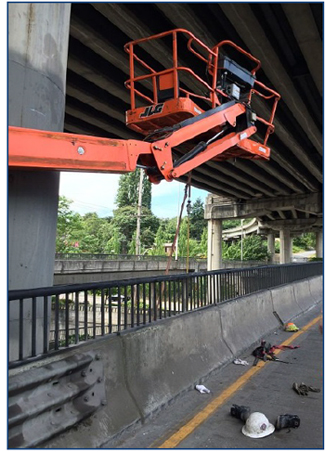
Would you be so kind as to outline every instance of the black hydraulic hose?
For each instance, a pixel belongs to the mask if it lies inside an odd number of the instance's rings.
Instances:
[[[174,168],[176,168],[182,164],[190,160],[200,153],[204,151],[210,144],[217,140],[217,138],[225,132],[228,128],[229,127],[225,127],[224,129],[215,135],[206,142],[202,141],[197,144],[192,150],[185,154],[181,157],[175,162],[174,163]]]
[[[190,160],[200,153],[206,149],[208,145],[207,143],[202,141],[203,142],[199,142],[192,150],[185,154],[177,160],[174,164],[174,168],[176,168],[182,164]]]

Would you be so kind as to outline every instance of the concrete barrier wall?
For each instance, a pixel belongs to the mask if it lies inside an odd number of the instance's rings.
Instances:
[[[270,291],[264,291],[220,305],[220,310],[223,333],[223,338],[234,355],[251,346],[251,344],[259,340],[263,335],[280,325],[273,314],[272,301],[272,297]]]
[[[167,318],[137,330],[98,340],[63,353],[60,357],[90,351],[99,353],[104,362],[107,405],[98,409],[88,420],[80,422],[71,429],[44,443],[44,447],[53,448],[98,448],[109,439],[136,422],[144,422],[146,417],[184,391],[192,388],[211,373],[232,360],[242,352],[260,340],[263,336],[280,326],[272,312],[276,310],[284,322],[289,321],[322,300],[322,276],[270,290],[263,291],[218,305],[207,307],[195,312],[183,314],[173,318]],[[11,374],[28,371],[30,365],[11,371]],[[59,360],[57,356],[51,359]],[[48,364],[49,358],[43,364]]]
[[[311,297],[316,301],[321,300],[323,297],[323,278],[321,277],[313,277],[315,278],[311,278],[308,280],[310,291]]]
[[[292,319],[296,313],[302,313],[305,309],[297,303],[296,298],[296,292],[294,285],[287,285],[270,290],[273,303],[273,309],[277,312],[281,319],[285,322]],[[305,282],[305,287],[308,287],[308,282]],[[310,303],[310,293],[308,297]],[[296,283],[300,286],[300,282]]]

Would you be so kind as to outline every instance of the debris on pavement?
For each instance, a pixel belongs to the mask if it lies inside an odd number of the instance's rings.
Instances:
[[[251,412],[251,411],[250,407],[246,406],[241,406],[234,404],[233,404],[230,410],[230,415],[245,422],[248,418]]]
[[[242,429],[242,431],[245,435],[253,438],[262,437],[272,433],[275,430],[287,429],[294,428],[298,428],[300,425],[300,419],[298,415],[292,414],[282,414],[277,417],[273,427],[263,413],[257,412],[251,413],[250,407],[246,406],[241,406],[233,404],[230,409],[230,415],[242,421],[246,424]]]
[[[299,395],[304,396],[308,396],[308,392],[320,392],[320,389],[312,386],[309,386],[303,383],[297,384],[299,383],[294,382],[292,387],[298,394]]]
[[[259,359],[264,360],[262,361],[267,361],[267,360],[280,362],[288,364],[290,364],[290,362],[281,360],[276,357],[275,353],[274,353],[276,349],[284,350],[285,349],[294,349],[299,348],[299,346],[283,345],[275,345],[271,346],[271,344],[266,342],[265,340],[261,340],[261,345],[253,350],[252,355],[256,357],[254,361],[253,366],[257,365]]]
[[[210,393],[211,391],[203,385],[196,385],[195,388],[196,389],[201,393]]]
[[[246,436],[253,438],[261,438],[269,435],[273,433],[275,429],[274,425],[272,425],[264,414],[259,412],[253,412],[248,418],[245,424],[242,429],[242,433]]]
[[[280,318],[279,314],[275,311],[273,311],[273,313],[279,322],[282,327],[283,327],[284,331],[290,332],[294,332],[299,331],[299,329],[294,323],[290,322],[286,323]]]
[[[299,328],[292,322],[290,322],[285,324],[285,328],[284,328],[286,332],[295,332],[299,331]]]
[[[234,359],[233,363],[237,365],[242,365],[247,366],[250,364],[247,361],[237,358],[235,359]]]
[[[296,428],[300,426],[300,420],[299,416],[290,414],[283,414],[285,415],[280,415],[278,416],[275,424],[275,428],[276,430],[280,430],[286,428],[290,429],[291,428]]]

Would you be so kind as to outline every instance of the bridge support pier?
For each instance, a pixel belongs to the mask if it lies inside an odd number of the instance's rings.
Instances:
[[[319,258],[323,258],[323,232],[321,231],[317,232],[316,233],[316,257]]]
[[[9,125],[14,126],[54,131],[63,131],[64,124],[66,77],[70,19],[70,3],[12,3],[8,5],[9,37],[8,67],[9,71]],[[59,186],[59,173],[50,171],[14,170],[9,172],[8,183],[8,211],[9,263],[8,267],[9,281],[9,289],[27,289],[52,285],[55,254],[55,244]],[[39,323],[43,323],[43,309],[37,306],[36,313]],[[26,329],[30,323],[30,313],[26,312]],[[13,309],[10,321],[15,322]]]
[[[270,262],[273,263],[274,263],[275,249],[275,234],[273,233],[269,233],[267,236],[267,247],[268,251],[270,254]]]
[[[208,246],[207,267],[208,271],[212,270],[221,269],[222,267],[222,220],[209,219],[208,224]]]
[[[292,248],[292,241],[290,235],[290,230],[288,229],[280,229],[280,264],[284,264],[289,263],[291,262]]]

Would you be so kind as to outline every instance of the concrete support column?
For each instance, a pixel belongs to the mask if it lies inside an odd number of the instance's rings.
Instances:
[[[316,232],[316,257],[321,258],[323,258],[323,231],[319,231],[321,232]]]
[[[292,248],[291,243],[290,230],[286,229],[281,229],[280,232],[280,264],[290,263],[291,262],[291,258]]]
[[[273,233],[269,233],[267,236],[267,247],[268,251],[270,254],[270,262],[273,263],[274,263],[275,249],[275,236]]]
[[[9,87],[9,125],[62,132],[64,124],[66,76],[71,4],[67,3],[9,3],[8,10],[9,49],[8,53]],[[52,285],[53,281],[57,213],[59,186],[59,173],[51,171],[25,171],[13,170],[9,172],[8,205],[9,261],[9,289],[25,289]],[[42,323],[42,310],[37,309],[37,315]],[[11,310],[14,316],[15,309]]]
[[[208,219],[208,246],[207,267],[208,271],[212,270],[221,269],[222,267],[222,220]]]

